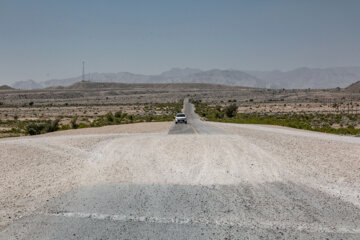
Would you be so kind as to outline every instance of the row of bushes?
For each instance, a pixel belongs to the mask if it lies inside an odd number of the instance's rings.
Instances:
[[[109,125],[126,124],[130,123],[145,122],[153,122],[168,121],[172,121],[174,117],[174,114],[158,115],[151,114],[141,115],[134,115],[125,113],[121,114],[122,113],[117,113],[113,114],[112,112],[108,112],[105,116],[102,116],[93,121],[90,125],[90,127],[99,127]]]
[[[82,128],[93,127],[99,127],[109,125],[143,122],[149,122],[172,121],[174,118],[176,113],[180,112],[183,106],[182,102],[177,102],[173,103],[158,103],[146,107],[152,112],[148,111],[144,114],[137,114],[135,115],[124,113],[120,111],[113,113],[109,112],[103,116],[100,116],[92,122],[85,120],[79,121],[78,117],[76,116],[71,119],[70,124],[60,124],[61,117],[54,120],[31,120],[21,121],[17,118],[13,120],[0,121],[0,126],[4,126],[12,129],[6,132],[16,133],[20,135],[24,134],[29,135],[35,135],[62,130]],[[154,113],[153,109],[160,109],[164,114],[159,115]]]
[[[130,123],[145,122],[152,122],[169,121],[173,120],[174,116],[172,115],[160,115],[162,116],[148,114],[143,116],[139,115],[132,115],[124,113],[125,114],[117,113],[113,114],[112,112],[108,112],[107,114],[98,118],[92,122],[88,124],[84,123],[78,123],[78,117],[71,118],[70,125],[58,125],[61,119],[57,119],[52,121],[42,121],[38,122],[36,121],[32,121],[25,126],[24,130],[25,134],[34,135],[52,132],[59,130],[63,130],[83,128],[94,127],[98,127],[110,125],[126,124]]]
[[[33,122],[29,124],[25,127],[25,133],[32,135],[35,135],[44,133],[53,132],[59,130],[59,125],[60,119],[56,119],[52,121],[38,122]]]

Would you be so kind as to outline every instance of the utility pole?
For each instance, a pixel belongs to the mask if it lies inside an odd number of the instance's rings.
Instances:
[[[83,67],[82,72],[82,82],[86,81],[85,80],[85,63],[83,60],[82,62]]]

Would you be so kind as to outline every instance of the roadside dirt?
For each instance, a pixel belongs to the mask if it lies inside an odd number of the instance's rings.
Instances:
[[[0,228],[15,220],[32,212],[43,204],[61,194],[91,180],[83,177],[89,166],[89,159],[91,159],[97,154],[95,150],[101,145],[110,140],[116,138],[120,135],[151,133],[166,134],[171,123],[167,122],[159,123],[143,123],[100,127],[102,128],[94,128],[62,131],[46,134],[40,136],[0,139],[0,147],[1,151],[0,160]]]

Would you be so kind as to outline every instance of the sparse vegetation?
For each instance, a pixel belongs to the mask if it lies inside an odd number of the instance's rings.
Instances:
[[[141,113],[133,114],[123,113],[119,111],[114,114],[111,112],[106,113],[104,116],[101,116],[93,121],[90,125],[92,127],[99,127],[107,125],[124,124],[130,123],[145,122],[153,122],[172,121],[174,118],[176,113],[181,111],[183,106],[182,101],[174,103],[166,103],[146,105],[143,110],[145,112]],[[155,114],[158,110],[159,114]]]
[[[318,113],[236,113],[237,106],[233,104],[224,107],[209,105],[209,104],[197,101],[193,101],[197,113],[205,119],[211,121],[248,124],[263,124],[276,125],[308,130],[338,134],[348,134],[355,135],[360,134],[360,114],[340,114],[330,113],[326,114]]]
[[[79,125],[78,126],[77,121],[78,117],[76,116],[72,118],[70,122],[72,130],[73,129],[77,129]]]
[[[235,104],[231,104],[227,106],[226,106],[224,110],[227,117],[231,118],[235,116],[236,116],[237,112],[237,105]],[[216,111],[219,111],[219,109],[216,109]]]
[[[27,135],[36,135],[54,131],[92,127],[99,127],[109,125],[123,124],[143,122],[149,122],[172,121],[176,113],[181,111],[183,106],[182,101],[171,103],[157,103],[142,105],[136,105],[127,110],[128,112],[121,110],[116,111],[114,115],[112,111],[108,111],[106,114],[93,112],[93,115],[82,115],[78,116],[73,114],[83,113],[85,111],[74,111],[74,109],[68,110],[69,115],[61,115],[59,114],[55,120],[44,120],[48,116],[39,111],[46,111],[47,115],[49,112],[49,106],[43,109],[39,108],[36,112],[33,107],[30,113],[33,118],[38,118],[35,120],[27,120],[24,116],[24,120],[19,120],[19,116],[17,115],[8,116],[7,113],[3,115],[8,120],[0,120],[0,137],[5,137]],[[136,112],[130,112],[133,107],[137,108]],[[98,108],[101,110],[101,106]]]

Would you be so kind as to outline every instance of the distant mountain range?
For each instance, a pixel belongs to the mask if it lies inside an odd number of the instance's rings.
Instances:
[[[340,87],[343,88],[355,82],[360,80],[360,67],[336,67],[332,68],[300,68],[293,70],[285,72],[281,71],[245,71],[249,74],[265,81],[268,88],[273,88],[298,89],[304,89],[309,88],[313,89],[332,88]]]
[[[204,71],[198,69],[186,68],[175,68],[157,75],[149,75],[135,74],[126,72],[112,73],[91,73],[86,75],[86,80],[94,82],[107,82],[130,83],[204,83],[219,84],[233,86],[268,88],[303,89],[310,88],[314,89],[342,87],[343,88],[359,80],[360,80],[360,67],[335,67],[333,68],[300,68],[289,71],[250,71],[228,70],[220,70],[216,69]],[[82,80],[82,76],[64,79],[53,79],[41,82],[37,82],[33,80],[20,81],[12,84],[12,88],[23,89],[36,89],[60,86],[69,86]]]

